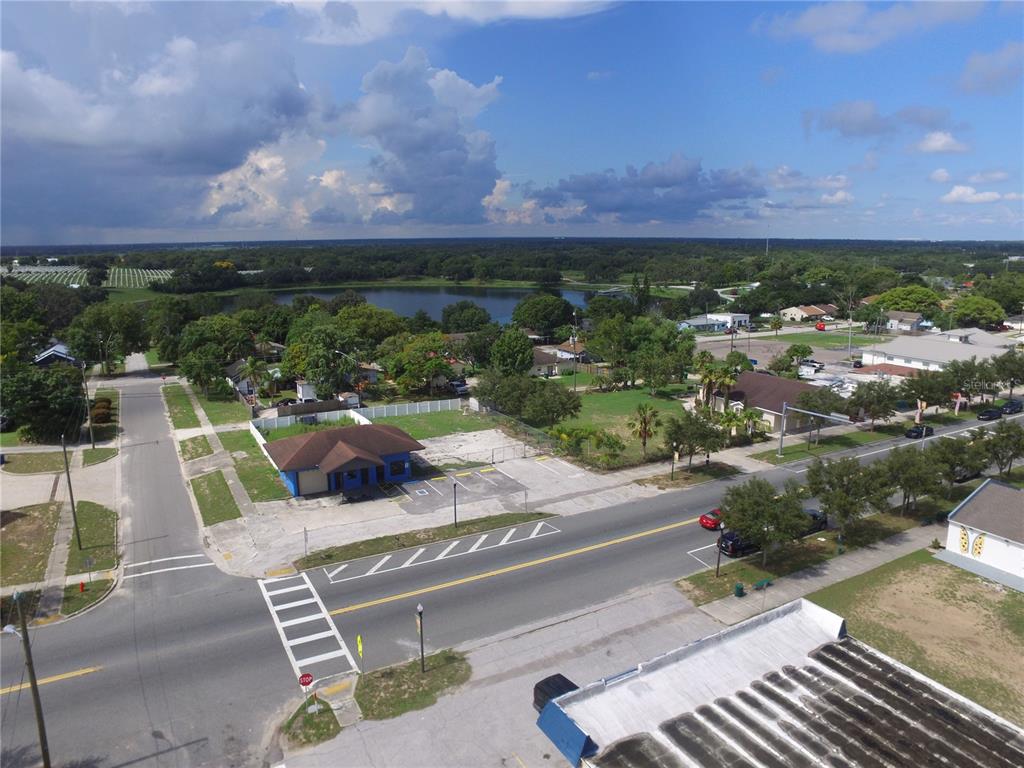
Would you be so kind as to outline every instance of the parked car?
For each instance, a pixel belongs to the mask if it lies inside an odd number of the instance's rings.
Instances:
[[[800,537],[804,537],[827,529],[828,525],[827,516],[819,510],[813,509],[804,509],[803,511],[809,518],[807,527],[801,532]]]
[[[450,391],[459,396],[465,396],[470,394],[470,388],[466,383],[464,379],[460,381],[456,379],[449,382],[449,387]]]
[[[737,333],[738,332],[736,328],[728,327],[723,330],[723,333],[727,335],[732,335]]]
[[[716,531],[722,528],[722,516],[720,508],[715,508],[706,513],[702,514],[699,518],[698,522],[704,529]]]
[[[718,540],[718,546],[721,552],[727,556],[732,557],[739,557],[756,552],[759,548],[755,543],[746,541],[741,538],[739,534],[734,531],[727,531],[722,533]]]
[[[812,358],[808,358],[801,361],[801,364],[806,365],[813,366],[816,370],[820,370],[824,368],[824,363],[823,363]]]
[[[578,686],[572,681],[559,673],[545,678],[535,684],[533,706],[537,712],[541,712],[549,701],[567,693],[578,690]]]
[[[978,420],[986,421],[997,420],[1002,417],[1003,413],[1000,408],[987,408],[978,413]]]
[[[933,427],[925,425],[916,425],[905,431],[905,437],[911,439],[919,439],[933,435],[934,431]]]
[[[856,369],[863,368],[864,366],[863,361],[861,360],[856,360],[852,362],[852,367]]]
[[[277,407],[288,406],[296,404],[296,399],[292,398],[284,398],[272,403],[273,407]]]
[[[1003,404],[1000,409],[1002,413],[1007,415],[1021,413],[1024,409],[1024,402],[1017,400],[1009,400]]]

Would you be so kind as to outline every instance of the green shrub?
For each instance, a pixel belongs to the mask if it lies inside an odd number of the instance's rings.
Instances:
[[[111,413],[109,410],[100,408],[93,408],[90,414],[90,418],[94,424],[106,424],[111,422]]]
[[[104,404],[109,410],[112,405],[112,399],[104,396],[95,398],[93,402],[95,407],[103,406]]]

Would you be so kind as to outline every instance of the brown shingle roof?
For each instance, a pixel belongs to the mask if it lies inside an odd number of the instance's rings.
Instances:
[[[961,524],[981,530],[987,533],[1024,544],[1024,491],[998,481],[988,479],[957,508],[948,518],[950,524]]]
[[[554,364],[560,362],[560,360],[557,356],[535,347],[533,350],[533,366]]]
[[[388,425],[358,425],[307,433],[271,442],[265,447],[279,470],[288,471],[317,468],[326,473],[383,465],[381,456],[425,449],[423,445],[398,428]]]
[[[730,400],[742,400],[747,407],[756,408],[775,413],[781,413],[784,401],[795,406],[799,394],[805,391],[815,390],[813,386],[797,380],[744,370],[737,378],[736,385],[730,390]]]

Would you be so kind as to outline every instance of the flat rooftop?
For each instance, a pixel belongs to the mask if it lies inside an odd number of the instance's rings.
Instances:
[[[1024,764],[1024,730],[847,635],[841,617],[801,599],[657,658],[623,674],[597,682],[556,699],[549,707],[559,707],[568,720],[547,719],[554,731],[574,726],[592,741],[588,763],[603,768],[684,768],[725,766],[779,768],[822,766],[876,767],[889,766],[984,766],[988,768],[1018,768]],[[543,730],[549,713],[547,708],[539,721]]]

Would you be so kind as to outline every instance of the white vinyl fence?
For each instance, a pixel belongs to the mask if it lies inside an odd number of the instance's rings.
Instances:
[[[326,412],[297,416],[270,417],[255,419],[250,422],[250,430],[255,432],[271,430],[289,426],[298,422],[310,424],[351,420],[359,424],[372,424],[372,419],[449,411],[460,411],[465,401],[457,398],[452,399],[424,401],[408,403],[400,403]],[[472,410],[479,410],[479,405],[475,398],[469,398],[468,405]]]

